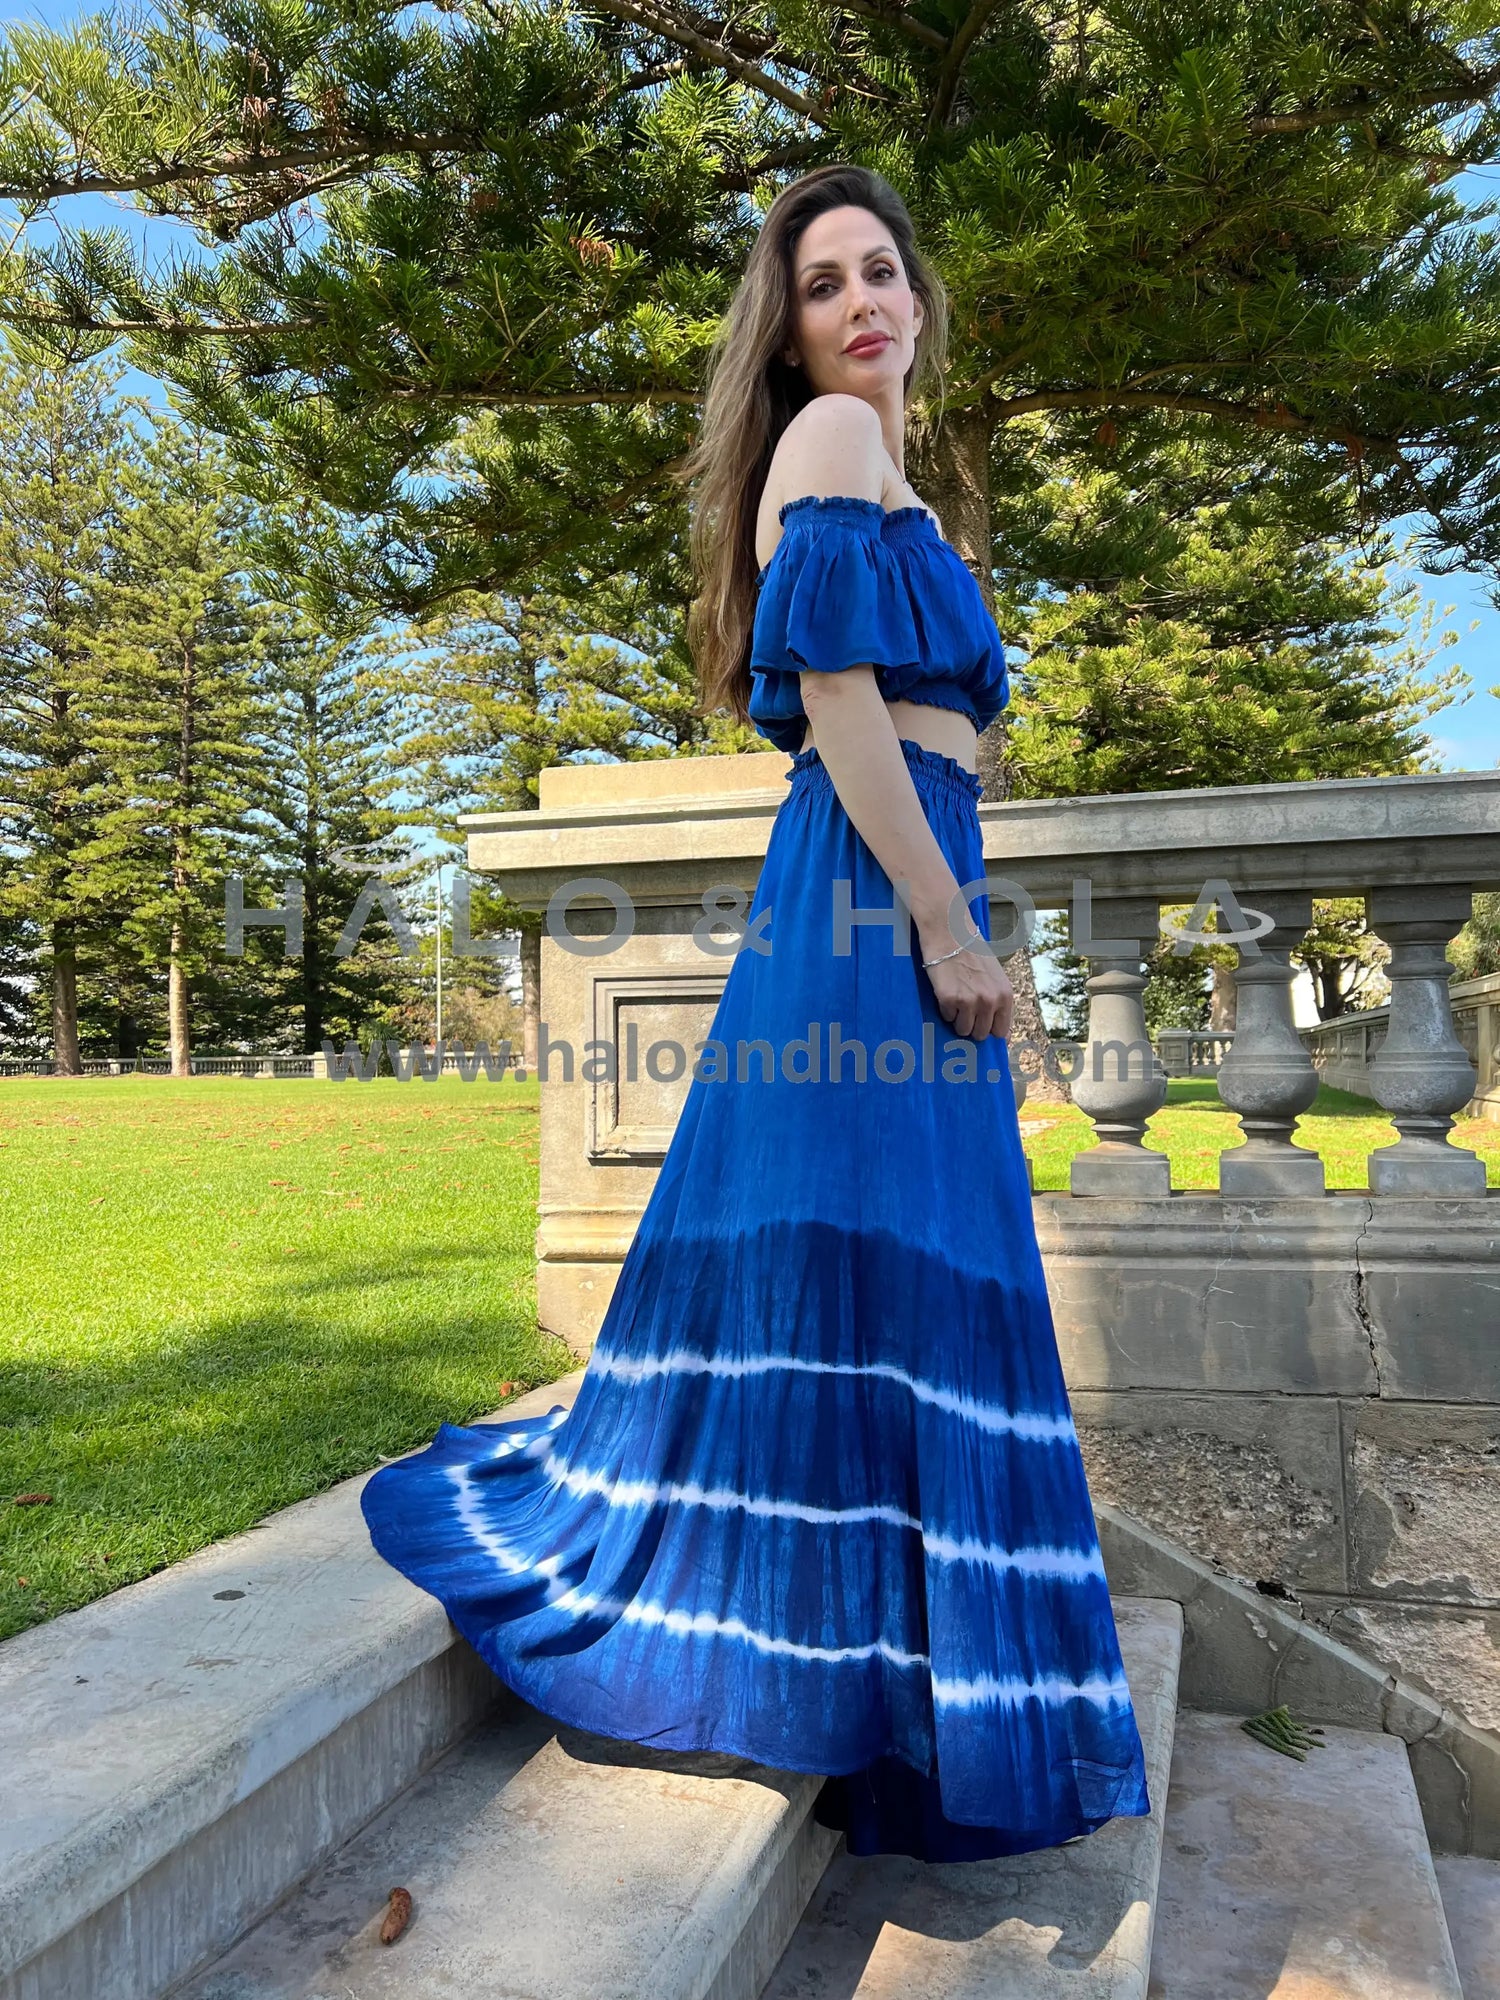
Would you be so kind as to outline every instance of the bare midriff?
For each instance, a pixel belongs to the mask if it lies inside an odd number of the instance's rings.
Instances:
[[[914,740],[924,748],[949,756],[971,773],[977,770],[977,733],[971,719],[961,711],[941,708],[908,700],[894,700],[884,703],[892,718],[897,736]],[[801,749],[814,748],[814,734],[810,721],[805,731]]]

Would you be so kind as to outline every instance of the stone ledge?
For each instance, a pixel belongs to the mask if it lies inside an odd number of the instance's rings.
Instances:
[[[412,1585],[373,1551],[359,1509],[362,1474],[91,1605],[21,1634],[0,1646],[0,1702],[9,1722],[0,1751],[0,1793],[9,1803],[0,1825],[0,1995],[80,1992],[76,1983],[39,1987],[40,1961],[62,1975],[70,1938],[92,1923],[114,1932],[131,1962],[114,1964],[111,1993],[151,1992],[224,1943],[407,1783],[502,1694],[500,1682],[472,1662],[436,1600]],[[313,1786],[316,1807],[296,1834],[279,1826],[279,1881],[215,1855],[211,1909],[198,1909],[178,1885],[133,1910],[129,1892],[196,1846],[241,1810],[385,1703],[389,1726],[361,1739],[359,1782],[327,1772]],[[498,1416],[544,1413],[575,1394],[581,1371],[515,1399]],[[151,1932],[158,1908],[171,1936]]]
[[[1500,1858],[1500,1736],[1475,1727],[1432,1696],[1318,1628],[1295,1599],[1284,1603],[1232,1578],[1141,1523],[1120,1507],[1095,1503],[1095,1516],[1112,1595],[1173,1598],[1183,1607],[1184,1637],[1178,1696],[1185,1707],[1252,1715],[1285,1701],[1303,1718],[1400,1736],[1407,1748],[1432,1850]]]
[[[1492,1338],[1500,1267],[1500,1202],[1494,1192],[1475,1198],[1392,1197],[1347,1191],[1315,1197],[1234,1198],[1208,1193],[1128,1200],[1047,1193],[1034,1196],[1033,1211],[1069,1387],[1104,1390],[1170,1389],[1500,1404],[1500,1349]]]

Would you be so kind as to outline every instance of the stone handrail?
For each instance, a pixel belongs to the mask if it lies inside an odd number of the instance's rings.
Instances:
[[[1220,1067],[1234,1044],[1234,1029],[1219,1029],[1163,1028],[1156,1033],[1156,1050],[1167,1077],[1211,1074]]]
[[[1476,1072],[1477,1086],[1465,1109],[1466,1115],[1500,1122],[1500,972],[1449,983],[1448,994],[1455,1034]],[[1370,1069],[1386,1038],[1392,1013],[1389,1004],[1331,1018],[1301,1030],[1301,1036],[1322,1082],[1355,1095],[1374,1097]]]
[[[1236,1037],[1215,1074],[1222,1100],[1240,1115],[1247,1142],[1222,1156],[1220,1192],[1242,1196],[1322,1193],[1322,1160],[1290,1142],[1297,1118],[1317,1094],[1318,1071],[1292,1020],[1290,954],[1311,925],[1313,896],[1362,897],[1370,926],[1389,946],[1393,992],[1388,1033],[1369,1071],[1372,1094],[1393,1115],[1400,1138],[1370,1159],[1372,1194],[1483,1195],[1484,1163],[1447,1140],[1454,1116],[1480,1088],[1477,1070],[1453,1027],[1445,949],[1469,916],[1474,891],[1500,888],[1500,772],[1483,771],[983,804],[979,809],[991,894],[994,936],[1013,929],[1012,892],[1018,888],[1038,908],[1070,908],[1073,949],[1090,945],[1089,1028],[1072,1096],[1093,1122],[1100,1143],[1072,1161],[1074,1195],[1149,1196],[1170,1193],[1169,1160],[1142,1145],[1146,1120],[1165,1102],[1166,1073],[1147,1036],[1142,997],[1164,905],[1197,905],[1211,885],[1226,885],[1261,930],[1238,949]],[[542,775],[539,811],[466,815],[469,864],[524,907],[543,912],[556,891],[585,877],[603,878],[629,896],[635,920],[631,954],[579,960],[543,936],[543,1013],[555,988],[570,1021],[601,1020],[624,992],[626,966],[645,1000],[710,1009],[728,962],[696,951],[689,980],[683,943],[703,913],[703,891],[724,884],[752,893],[789,768],[782,752],[556,768]],[[600,1149],[598,1093],[577,1133],[589,1162],[659,1159],[666,1114],[654,1118],[655,1150]],[[611,932],[616,917],[607,894],[574,895],[565,920],[575,936]],[[607,982],[615,989],[606,1006],[593,990]],[[544,1112],[544,1216],[549,1130]],[[554,1152],[565,1126],[550,1126]]]

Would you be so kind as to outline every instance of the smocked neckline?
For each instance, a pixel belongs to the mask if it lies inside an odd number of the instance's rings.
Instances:
[[[878,502],[858,496],[829,495],[804,495],[785,502],[778,511],[778,524],[785,530],[788,516],[802,509],[850,509],[864,519],[878,521],[881,541],[899,544],[903,542],[929,540],[938,546],[952,547],[939,533],[937,524],[930,510],[923,506],[908,506],[887,510]],[[756,584],[762,584],[778,552],[773,550],[772,559],[757,573]]]

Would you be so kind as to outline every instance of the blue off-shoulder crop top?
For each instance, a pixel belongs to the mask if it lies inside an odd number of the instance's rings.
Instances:
[[[872,665],[882,698],[960,710],[982,731],[1007,704],[1009,688],[1003,641],[970,570],[924,507],[902,507],[888,512],[877,502],[855,497],[807,495],[784,504],[777,517],[783,532],[770,561],[760,573],[750,661],[753,687],[747,709],[759,732],[777,747],[796,754],[807,728],[798,675],[803,671],[834,672],[858,665]]]

